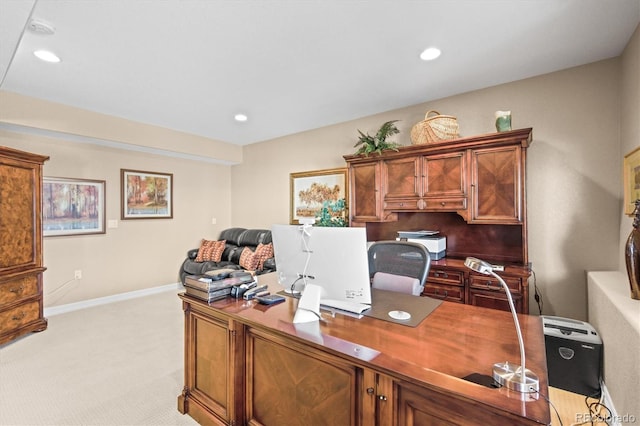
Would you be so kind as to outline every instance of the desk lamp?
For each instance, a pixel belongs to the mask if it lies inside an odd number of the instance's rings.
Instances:
[[[532,371],[525,368],[525,356],[524,345],[520,326],[510,291],[507,285],[503,279],[493,271],[493,267],[489,263],[473,257],[468,257],[465,261],[465,266],[476,272],[486,275],[494,276],[500,283],[505,290],[515,325],[520,349],[520,366],[510,364],[507,362],[494,364],[493,369],[493,379],[502,386],[506,386],[508,389],[524,393],[535,392],[539,392],[539,381],[537,376]]]

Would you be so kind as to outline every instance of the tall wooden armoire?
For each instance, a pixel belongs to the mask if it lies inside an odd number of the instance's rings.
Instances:
[[[30,332],[46,330],[47,322],[43,315],[43,275],[44,271],[42,249],[42,207],[43,164],[49,157],[30,153],[0,146],[0,344],[4,344]]]

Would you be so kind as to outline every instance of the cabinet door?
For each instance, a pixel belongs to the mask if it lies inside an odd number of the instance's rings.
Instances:
[[[483,149],[476,149],[471,151],[471,184],[472,198],[470,223],[489,223],[518,224],[522,223],[522,198],[524,194],[521,158],[522,158],[520,146],[511,146]]]
[[[390,425],[394,424],[393,420],[394,398],[393,379],[390,377],[372,370],[367,369],[363,369],[362,374],[360,394],[361,394],[361,416],[359,420],[360,425],[381,425]]]
[[[384,195],[384,200],[403,199],[417,199],[420,194],[419,184],[420,180],[418,179],[419,157],[408,157],[398,159],[384,160],[382,163],[382,172]]]
[[[358,374],[355,366],[347,364],[320,351],[315,351],[308,345],[300,345],[291,341],[274,338],[271,334],[252,329],[247,333],[246,370],[246,391],[245,395],[247,408],[246,424],[257,425],[357,425]]]
[[[397,403],[396,424],[400,426],[410,426],[477,425],[522,424],[511,418],[507,419],[501,418],[500,414],[491,412],[491,407],[482,407],[467,400],[459,399],[430,389],[420,388],[404,382],[396,381],[395,386]]]
[[[352,221],[360,222],[379,221],[382,219],[382,212],[381,195],[379,190],[380,186],[380,162],[376,161],[371,163],[357,164],[352,165],[349,172],[351,183],[351,203],[350,208]]]
[[[4,274],[13,271],[37,267],[41,265],[41,250],[40,196],[41,180],[40,167],[30,163],[11,159],[0,156],[0,273]]]
[[[234,329],[234,324],[226,320],[213,318],[188,309],[185,319],[185,388],[182,395],[179,399],[178,408],[182,413],[187,413],[199,422],[205,424],[223,422],[230,423],[238,420],[242,414],[242,408],[234,398],[235,393],[242,381],[242,376],[238,369],[238,355],[242,350],[236,348],[236,333]],[[215,417],[210,414],[211,410]]]
[[[425,197],[460,197],[466,195],[466,172],[465,151],[446,154],[429,156],[423,157],[423,168],[422,172],[423,184],[423,192]]]

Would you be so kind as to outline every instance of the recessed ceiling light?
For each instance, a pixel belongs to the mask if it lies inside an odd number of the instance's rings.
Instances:
[[[423,60],[427,61],[435,59],[439,57],[441,53],[442,52],[438,49],[434,47],[431,47],[426,49],[420,54],[420,58]]]
[[[239,122],[246,122],[248,119],[247,115],[243,114],[236,114],[234,117],[235,120]]]
[[[59,57],[57,55],[50,51],[44,50],[37,50],[33,52],[35,56],[44,61],[52,63],[58,63],[61,61]]]

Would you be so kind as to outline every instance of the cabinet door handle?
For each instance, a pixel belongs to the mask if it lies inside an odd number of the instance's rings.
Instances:
[[[387,401],[387,397],[384,395],[378,395],[377,398],[382,401]]]
[[[375,391],[373,387],[370,387],[366,389],[367,394],[369,395],[373,395]]]

